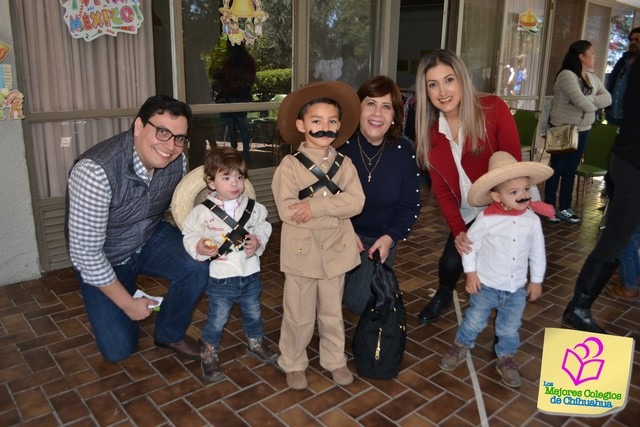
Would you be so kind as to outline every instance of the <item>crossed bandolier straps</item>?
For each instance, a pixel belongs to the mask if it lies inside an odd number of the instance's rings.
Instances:
[[[208,259],[211,261],[216,260],[216,259],[230,251],[232,244],[239,247],[243,244],[245,237],[249,233],[244,227],[250,217],[255,204],[255,200],[249,198],[247,205],[240,220],[237,222],[222,209],[210,200],[207,199],[201,203],[223,221],[232,228],[231,232],[226,235],[224,243],[218,248],[218,253]]]
[[[341,153],[337,153],[336,157],[329,171],[325,174],[320,167],[315,164],[307,157],[299,151],[292,155],[299,160],[304,166],[318,178],[318,181],[314,184],[299,191],[298,198],[302,200],[308,197],[313,197],[314,194],[323,187],[326,187],[334,195],[342,191],[332,180],[335,175],[341,166],[345,156]]]

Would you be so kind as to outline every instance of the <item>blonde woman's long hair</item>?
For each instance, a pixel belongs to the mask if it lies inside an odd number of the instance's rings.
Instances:
[[[439,64],[450,66],[453,70],[460,84],[461,90],[461,97],[459,111],[460,125],[464,132],[465,139],[462,145],[471,144],[471,149],[474,154],[478,153],[479,140],[486,138],[485,115],[479,99],[479,95],[473,85],[466,67],[460,58],[449,50],[438,50],[422,58],[419,64],[416,79],[416,121],[415,126],[417,149],[416,147],[418,164],[424,168],[429,166],[428,157],[431,146],[430,135],[430,129],[437,124],[439,117],[439,111],[431,102],[427,94],[426,81],[426,72]]]

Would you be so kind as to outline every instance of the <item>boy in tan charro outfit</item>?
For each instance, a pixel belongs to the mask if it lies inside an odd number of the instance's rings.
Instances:
[[[283,318],[279,345],[281,354],[278,360],[279,366],[286,372],[288,385],[295,389],[305,389],[308,384],[305,372],[309,362],[306,349],[313,335],[316,316],[318,321],[320,365],[331,372],[334,381],[340,385],[350,384],[354,377],[346,366],[344,325],[342,315],[342,301],[345,273],[361,263],[355,234],[349,218],[361,212],[364,204],[364,195],[357,172],[349,159],[335,151],[356,129],[360,115],[360,103],[356,92],[346,84],[334,81],[310,84],[291,93],[282,102],[278,117],[278,126],[283,139],[294,147],[295,154],[286,156],[275,172],[272,185],[276,205],[283,224],[281,240],[281,269],[285,274],[283,305]]]

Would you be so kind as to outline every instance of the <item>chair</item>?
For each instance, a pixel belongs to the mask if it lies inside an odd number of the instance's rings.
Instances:
[[[522,150],[529,152],[529,161],[535,161],[534,157],[535,155],[535,144],[537,133],[537,129],[539,121],[539,111],[534,111],[517,109],[513,115],[518,131]]]
[[[608,170],[612,149],[618,133],[618,126],[601,124],[596,123],[592,127],[588,136],[582,161],[578,167],[576,173],[578,178],[576,190],[577,195],[581,195],[581,219],[584,215],[584,209],[587,178],[600,177],[604,177]],[[580,193],[580,184],[582,180],[582,190]]]

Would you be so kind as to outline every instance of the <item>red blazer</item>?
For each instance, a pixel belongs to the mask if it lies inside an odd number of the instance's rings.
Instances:
[[[482,95],[480,100],[485,113],[485,122],[487,138],[480,141],[478,156],[473,154],[469,144],[465,146],[461,162],[463,168],[472,183],[488,171],[489,158],[495,151],[505,151],[510,153],[516,160],[521,161],[522,157],[519,135],[515,122],[508,106],[502,99],[494,95]],[[449,142],[445,136],[439,132],[438,121],[430,130],[431,148],[428,155],[429,169],[433,190],[442,212],[452,232],[454,237],[467,229],[460,213],[461,195],[458,170],[455,165]]]

